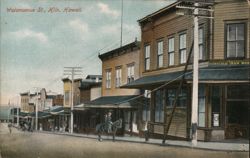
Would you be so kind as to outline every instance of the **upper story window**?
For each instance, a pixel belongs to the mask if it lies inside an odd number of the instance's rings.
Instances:
[[[180,64],[186,63],[186,33],[182,34],[180,34],[179,39],[179,46],[180,60]]]
[[[116,87],[120,87],[122,83],[121,81],[122,79],[122,71],[121,67],[117,67],[116,69],[116,73],[115,82],[116,80],[115,85]]]
[[[243,23],[235,23],[231,24],[227,24],[226,27],[226,57],[229,58],[243,58],[245,55],[245,42],[246,38],[245,33],[245,24]]]
[[[169,66],[175,65],[174,64],[174,37],[170,38],[168,40],[168,62]]]
[[[158,65],[157,64],[158,68],[163,67],[163,41],[159,41],[157,44],[157,63]]]
[[[204,35],[204,28],[202,27],[200,28],[199,29],[199,36],[198,40],[199,46],[199,60],[205,60],[205,48],[204,45],[205,47],[204,38],[205,40]]]
[[[150,45],[146,45],[144,50],[145,52],[145,70],[149,70],[150,68]]]
[[[111,88],[111,69],[107,70],[106,71],[106,88]]]
[[[65,91],[65,95],[64,93],[65,97],[65,104],[68,105],[70,100],[69,97],[70,99],[70,92],[69,91]]]
[[[127,70],[127,74],[128,72],[127,77],[127,83],[129,83],[133,81],[134,81],[135,76],[134,73],[134,64],[130,65],[128,65]]]

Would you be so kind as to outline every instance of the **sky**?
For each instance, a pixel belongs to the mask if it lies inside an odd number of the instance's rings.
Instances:
[[[71,66],[77,66],[82,67],[82,74],[76,78],[84,78],[90,74],[101,74],[101,62],[97,54],[104,53],[120,46],[121,16],[121,0],[25,0],[1,0],[1,26],[0,77],[0,105],[5,105],[9,103],[14,104],[20,103],[20,93],[29,91],[34,92],[42,88],[61,94],[63,94],[63,84],[61,79],[68,76],[63,76],[64,67]],[[123,0],[123,45],[134,41],[136,37],[140,41],[140,28],[137,21],[138,20],[174,2],[174,0]],[[67,12],[68,8],[75,10],[72,12]]]

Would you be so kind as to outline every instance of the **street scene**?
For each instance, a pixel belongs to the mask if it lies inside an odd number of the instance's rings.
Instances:
[[[130,157],[147,158],[155,157],[160,158],[166,157],[170,158],[175,157],[190,157],[194,158],[199,157],[208,157],[219,158],[224,157],[231,158],[235,157],[240,158],[244,158],[248,157],[249,152],[245,151],[216,151],[200,149],[192,149],[183,147],[169,146],[163,146],[159,144],[137,143],[136,142],[132,143],[128,141],[120,141],[112,142],[111,137],[101,143],[97,139],[90,136],[89,138],[51,134],[46,133],[42,133],[22,132],[13,127],[13,131],[10,135],[8,128],[6,124],[1,123],[0,139],[1,143],[0,150],[1,158],[32,158],[36,157],[43,158],[52,158],[56,157],[65,158],[89,158],[109,158],[113,157],[128,158]]]
[[[0,158],[41,158],[114,157],[210,157],[249,158],[250,107],[250,0],[97,0],[93,1],[85,0],[81,1],[75,0],[43,0],[0,0],[1,11],[0,84]]]

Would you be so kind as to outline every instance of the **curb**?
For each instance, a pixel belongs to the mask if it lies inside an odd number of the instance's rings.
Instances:
[[[156,142],[150,142],[150,138],[149,141],[143,141],[133,140],[129,140],[124,137],[124,139],[123,139],[120,137],[116,137],[115,141],[124,142],[134,143],[143,144],[149,144],[162,146],[177,147],[186,148],[202,150],[214,151],[231,152],[249,152],[249,150],[241,149],[235,150],[237,149],[225,149],[213,148],[209,148],[197,146],[195,147],[190,144],[191,145],[186,145],[172,144],[168,144],[168,142],[167,142],[164,144]],[[97,135],[87,135],[64,133],[55,132],[43,131],[34,131],[34,133],[39,133],[50,134],[61,135],[74,137],[78,137],[90,139],[96,139],[98,142]],[[101,139],[106,140],[111,140],[112,142],[112,138],[108,138],[113,136],[106,136],[106,135]]]

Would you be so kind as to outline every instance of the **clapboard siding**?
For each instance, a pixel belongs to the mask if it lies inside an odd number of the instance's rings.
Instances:
[[[225,57],[225,47],[224,49],[225,43],[225,23],[226,21],[243,20],[248,20],[247,32],[249,33],[250,32],[249,25],[249,19],[250,11],[247,1],[242,1],[238,0],[230,1],[230,3],[227,1],[220,1],[214,5],[214,59],[224,59]],[[249,38],[250,36],[248,34],[246,45],[247,43],[246,49],[247,47],[246,53],[247,51],[247,58],[249,58]]]

